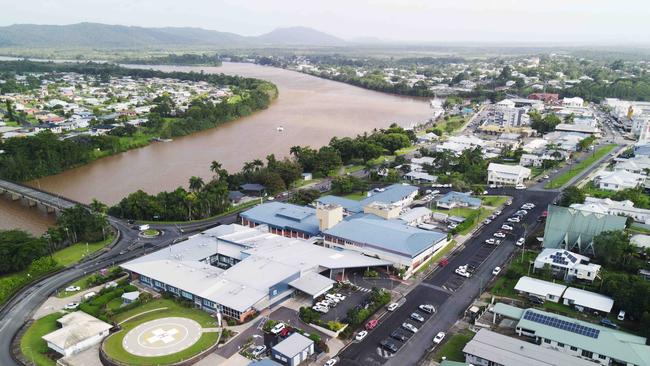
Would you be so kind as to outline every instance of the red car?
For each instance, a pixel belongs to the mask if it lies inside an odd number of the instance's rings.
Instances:
[[[293,333],[293,328],[291,327],[286,327],[280,331],[279,336],[284,337],[286,337]]]
[[[371,330],[375,328],[377,326],[378,322],[378,320],[376,319],[372,319],[365,325],[365,329],[367,330]]]
[[[442,267],[444,267],[448,264],[448,260],[446,258],[442,258],[444,259],[440,260],[439,265]]]

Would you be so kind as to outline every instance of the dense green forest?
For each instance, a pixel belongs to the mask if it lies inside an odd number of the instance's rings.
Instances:
[[[128,64],[162,65],[196,65],[217,66],[221,66],[222,63],[219,54],[214,54],[210,55],[206,54],[189,54],[170,54],[163,56],[155,56],[143,58],[126,58],[119,61],[119,63]]]
[[[142,128],[142,133],[153,136],[168,137],[182,136],[198,131],[214,127],[222,123],[236,119],[267,107],[277,94],[276,86],[263,80],[218,74],[175,72],[168,73],[152,70],[127,69],[115,65],[91,63],[81,64],[60,64],[23,61],[0,62],[0,73],[49,72],[75,72],[103,77],[119,76],[172,78],[195,81],[205,81],[218,85],[229,85],[236,95],[242,96],[234,103],[214,103],[199,99],[193,100],[184,114],[172,116],[173,105],[168,96],[163,95],[155,100],[156,105],[148,116],[149,122]],[[43,132],[31,137],[8,139],[0,144],[0,150],[5,150],[0,156],[0,176],[7,179],[23,181],[59,173],[67,169],[87,163],[95,159],[145,145],[148,141],[133,141],[128,138],[136,134],[136,129],[116,128],[111,134],[103,136],[93,136],[83,135],[63,140],[49,132]]]

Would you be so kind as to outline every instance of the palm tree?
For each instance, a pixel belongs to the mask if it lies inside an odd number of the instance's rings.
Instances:
[[[194,176],[191,176],[189,180],[189,187],[190,191],[195,192],[199,190],[204,186],[204,182],[202,178]]]
[[[89,206],[90,206],[91,211],[99,213],[106,213],[108,206],[105,204],[93,198],[92,201]]]
[[[219,172],[222,168],[222,164],[216,161],[212,161],[210,166],[210,170],[214,173],[218,175]]]
[[[263,169],[264,164],[262,160],[258,159],[256,159],[253,162],[254,167],[255,165],[255,171],[257,171],[261,170],[262,167]]]
[[[245,173],[243,174],[248,174],[254,171],[255,166],[254,162],[245,162],[243,166],[242,171]]]
[[[290,149],[290,154],[297,158],[300,153],[302,149],[300,146],[292,146]]]

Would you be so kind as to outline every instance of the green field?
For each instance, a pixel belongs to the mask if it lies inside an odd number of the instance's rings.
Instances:
[[[174,363],[191,357],[210,347],[218,341],[219,333],[215,332],[204,333],[196,343],[187,349],[172,355],[153,357],[144,357],[132,355],[123,349],[122,345],[122,341],[125,335],[132,329],[138,325],[152,320],[167,317],[183,317],[195,320],[205,328],[212,327],[216,327],[216,321],[206,312],[193,308],[183,307],[172,300],[162,299],[152,301],[134,309],[125,312],[115,316],[114,320],[118,323],[122,322],[127,319],[129,320],[121,324],[122,330],[114,334],[107,338],[104,344],[104,349],[109,356],[113,359],[129,365],[140,366],[149,366]],[[146,311],[160,308],[168,308],[163,310],[155,311],[131,318]]]
[[[54,252],[53,257],[60,265],[67,266],[79,262],[82,258],[95,252],[103,248],[113,240],[113,236],[111,235],[105,240],[100,242],[94,243],[78,243],[70,246],[61,250]]]
[[[462,350],[469,341],[473,338],[474,334],[470,330],[465,330],[452,336],[436,351],[434,359],[439,362],[442,360],[442,357],[446,357],[446,360],[452,361],[465,362],[465,357]]]
[[[62,313],[53,313],[37,320],[28,328],[20,342],[20,348],[22,353],[28,360],[33,362],[36,366],[53,366],[57,363],[49,358],[46,354],[49,350],[45,341],[41,339],[41,337],[58,329],[57,320],[65,314]]]
[[[482,204],[486,206],[497,207],[502,206],[508,199],[508,197],[504,196],[478,196],[482,199]]]
[[[572,166],[569,170],[554,178],[543,187],[547,189],[552,189],[559,188],[563,186],[572,179],[576,176],[580,174],[595,162],[613,150],[617,145],[613,144],[609,144],[599,149],[582,161],[574,166]]]

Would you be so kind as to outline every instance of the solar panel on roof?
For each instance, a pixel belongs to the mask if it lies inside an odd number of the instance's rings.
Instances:
[[[570,322],[560,319],[542,314],[536,313],[531,311],[527,311],[524,315],[524,319],[532,321],[541,324],[564,330],[589,337],[594,338],[598,338],[600,330],[582,325]]]

